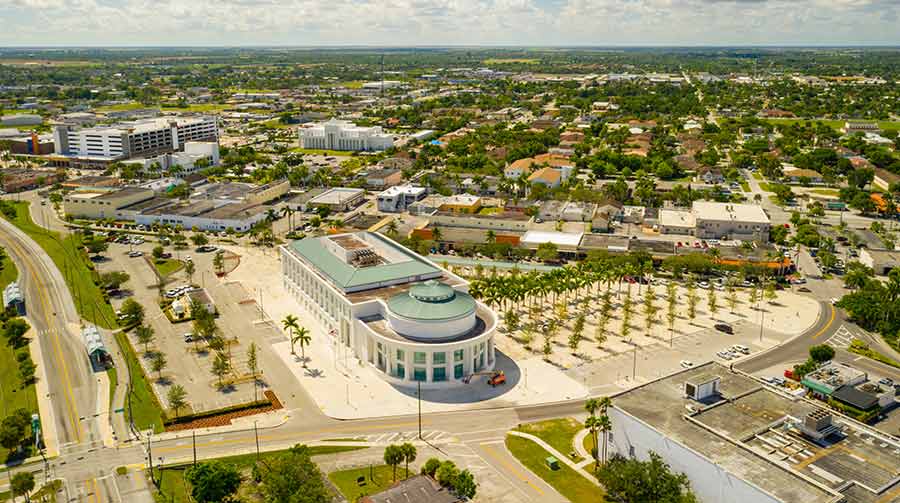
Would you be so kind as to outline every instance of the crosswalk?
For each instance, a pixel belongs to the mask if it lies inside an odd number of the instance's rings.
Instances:
[[[845,325],[841,325],[834,334],[825,343],[835,348],[848,348],[853,339],[860,338],[849,330]]]
[[[412,431],[365,435],[358,438],[362,441],[380,444],[385,444],[414,441],[418,439],[418,429]],[[422,435],[422,439],[431,442],[437,442],[443,440],[449,440],[449,436],[446,432],[431,430],[423,430]]]

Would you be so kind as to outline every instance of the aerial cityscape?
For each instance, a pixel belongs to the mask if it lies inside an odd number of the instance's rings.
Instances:
[[[900,49],[895,47],[897,2],[828,2],[817,19],[770,2],[708,2],[708,13],[690,18],[674,4],[706,9],[700,1],[598,3],[571,1],[493,6],[480,18],[461,6],[335,4],[335,14],[303,1],[295,5],[315,22],[276,4],[259,18],[259,39],[245,25],[260,7],[225,1],[215,13],[204,5],[160,32],[197,30],[155,40],[124,13],[165,24],[162,14],[130,0],[115,8],[89,2],[71,5],[72,28],[35,10],[62,9],[71,2],[0,2],[0,20],[16,25],[0,38],[0,333],[0,444],[3,448],[0,501],[79,502],[453,503],[457,502],[900,503]],[[588,46],[594,24],[608,32],[619,19],[624,38]],[[680,22],[721,19],[707,34]],[[537,21],[563,33],[558,41],[532,29]],[[327,25],[346,15],[345,40]],[[764,16],[772,16],[772,40],[765,40]],[[530,26],[513,38],[507,22]],[[486,37],[494,22],[503,46]],[[296,41],[290,22],[311,37]],[[671,32],[655,26],[671,13]],[[366,34],[364,16],[378,18]]]

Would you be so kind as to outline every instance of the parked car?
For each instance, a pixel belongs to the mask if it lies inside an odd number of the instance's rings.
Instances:
[[[894,381],[892,379],[888,378],[883,378],[878,381],[879,384],[891,387],[892,386],[894,385]]]
[[[719,331],[730,335],[733,334],[733,329],[730,325],[723,323],[719,323],[714,325],[714,328]]]
[[[183,338],[184,342],[193,342],[193,334],[190,332],[188,332],[183,334]]]
[[[686,360],[681,360],[680,362],[680,366],[684,368],[692,368],[694,365],[695,364],[690,361]]]
[[[139,251],[132,251],[127,254],[127,255],[132,258],[140,257],[143,256],[143,252]]]

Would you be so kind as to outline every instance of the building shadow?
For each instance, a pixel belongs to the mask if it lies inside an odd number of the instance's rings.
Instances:
[[[491,376],[490,372],[480,374],[472,376],[468,384],[461,382],[449,382],[437,385],[429,383],[422,386],[422,401],[436,403],[455,404],[474,403],[497,398],[506,395],[522,382],[522,371],[513,360],[498,350],[495,353],[496,362],[494,370],[503,371],[506,378],[506,383],[495,386],[491,386],[488,382]],[[391,383],[392,387],[399,392],[412,398],[417,398],[417,387],[415,382],[411,381],[402,385]]]

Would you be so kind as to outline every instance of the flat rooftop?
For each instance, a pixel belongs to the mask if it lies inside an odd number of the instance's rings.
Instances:
[[[826,410],[807,401],[783,395],[747,376],[730,372],[728,368],[714,363],[708,363],[652,382],[621,394],[613,399],[614,406],[662,433],[668,438],[697,452],[725,470],[786,502],[838,502],[839,492],[854,484],[866,494],[889,498],[900,486],[900,444],[852,421],[833,417],[839,433],[827,437],[822,445],[809,440],[798,427],[809,412]],[[702,404],[684,396],[683,384],[687,382],[711,373],[720,377],[719,400]]]
[[[381,289],[382,286],[407,283],[440,277],[443,271],[425,259],[388,238],[376,233],[358,232],[358,233],[306,238],[291,242],[286,248],[298,256],[320,275],[346,294],[357,291]]]
[[[364,189],[348,188],[333,188],[316,196],[309,200],[309,203],[313,205],[322,204],[332,205],[341,204],[364,193]]]
[[[770,219],[763,210],[761,206],[753,204],[745,204],[725,203],[702,201],[695,201],[692,206],[692,212],[697,219],[708,220],[733,221],[749,223],[766,224],[770,224]]]

